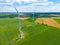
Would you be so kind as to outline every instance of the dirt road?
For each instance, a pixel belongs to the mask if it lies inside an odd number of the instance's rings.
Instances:
[[[35,23],[38,24],[46,24],[46,25],[55,27],[60,28],[60,24],[56,22],[56,21],[51,18],[40,18],[36,19]]]

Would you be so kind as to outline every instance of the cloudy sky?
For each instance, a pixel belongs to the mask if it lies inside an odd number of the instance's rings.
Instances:
[[[15,12],[17,11],[13,8],[16,7],[19,12],[60,12],[60,0],[0,0],[0,12]]]

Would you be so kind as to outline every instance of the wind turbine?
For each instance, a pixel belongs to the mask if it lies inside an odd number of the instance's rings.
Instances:
[[[17,16],[18,20],[19,29],[18,29],[20,33],[20,38],[22,38],[22,28],[20,18],[20,14],[17,9],[13,4],[9,5],[11,6],[16,10],[18,17]]]
[[[19,29],[18,29],[20,33],[19,35],[21,39],[23,35],[22,32],[22,28],[21,24],[20,17],[19,13],[16,7],[12,4],[5,4],[11,6],[16,10],[18,17],[18,21]],[[12,41],[9,45],[11,45],[11,43],[12,43],[16,40]]]
[[[20,16],[18,11],[16,7],[14,6],[13,6],[15,9],[18,15],[18,21],[19,29],[18,29],[20,33],[20,38],[22,38],[22,27],[20,19]]]
[[[34,26],[34,18],[35,12],[34,8],[35,8],[33,3],[33,10],[32,21],[32,26]]]

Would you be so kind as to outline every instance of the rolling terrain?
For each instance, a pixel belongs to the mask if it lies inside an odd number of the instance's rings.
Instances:
[[[17,19],[17,15],[18,17],[17,13],[13,12],[15,13],[11,12],[13,13],[10,13],[6,12],[8,13],[4,12],[6,13],[1,13],[0,16],[0,45],[60,45],[60,13],[57,14],[53,13],[55,14],[45,13],[34,13],[35,15],[34,16],[34,20],[32,16],[33,16],[33,13],[24,13],[22,14],[18,13],[22,16],[20,17],[26,17],[24,18],[20,18],[20,20]],[[22,32],[23,38],[19,37],[21,36],[21,32],[20,33],[19,30],[20,26],[21,28],[21,30],[20,31],[22,30]]]
[[[11,45],[60,45],[60,28],[56,28],[56,27],[42,24],[36,24],[35,21],[39,18],[35,18],[33,22],[35,23],[33,25],[32,23],[32,19],[30,18],[31,19],[22,20],[21,23],[22,27],[23,26],[22,30],[24,34],[24,39],[19,39],[19,40],[12,43]],[[19,30],[18,20],[14,18],[0,18],[0,45],[9,45],[14,38],[15,40],[17,36],[15,35],[20,34],[18,28]],[[56,20],[57,24],[59,22],[58,19],[53,19]],[[48,20],[52,20],[50,19],[49,19]],[[29,26],[26,25],[31,25]],[[41,20],[40,18],[39,20]],[[46,20],[48,19],[44,19]]]
[[[60,24],[58,22],[51,18],[39,18],[37,19],[36,19],[35,23],[40,24],[45,24],[46,25],[55,27],[60,28]]]

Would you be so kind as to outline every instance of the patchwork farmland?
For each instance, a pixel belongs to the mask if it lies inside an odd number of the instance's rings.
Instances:
[[[29,18],[22,18],[20,20],[21,22],[22,31],[23,31],[23,38],[15,39],[19,37],[20,34],[20,32],[19,32],[19,24],[18,24],[19,20],[15,18],[0,18],[0,45],[60,45],[60,27],[58,27],[58,25],[60,25],[60,18],[56,17],[55,18],[46,18],[45,16],[44,18],[38,17],[38,18],[37,17],[34,17],[34,20],[32,20],[32,18],[29,17]],[[52,24],[50,23],[50,21],[52,22],[51,20],[53,19],[53,21],[58,24],[56,28],[56,25],[52,26]],[[46,23],[46,24],[44,23],[45,20],[49,21],[49,24]],[[42,22],[42,18],[44,21]],[[47,19],[48,19],[48,20]],[[42,22],[42,23],[41,22]],[[49,25],[50,24],[50,25]]]

